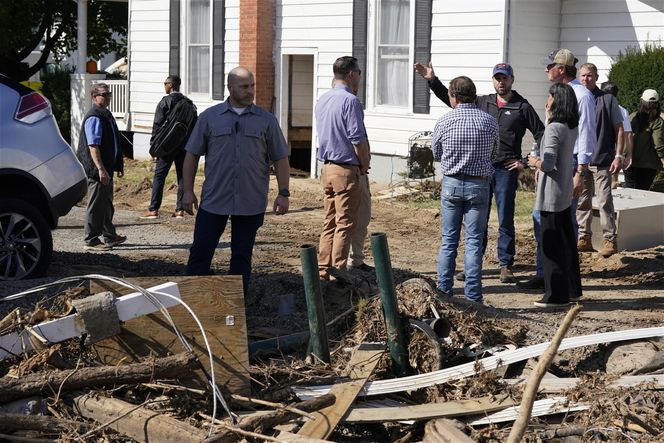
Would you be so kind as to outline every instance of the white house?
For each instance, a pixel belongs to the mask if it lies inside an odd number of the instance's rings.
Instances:
[[[331,87],[333,63],[338,56],[353,54],[362,62],[363,86],[359,94],[365,106],[365,121],[372,148],[372,178],[383,182],[394,178],[405,169],[409,137],[419,131],[431,131],[437,118],[449,109],[430,93],[425,82],[412,71],[413,62],[432,60],[437,76],[445,83],[457,75],[467,75],[475,81],[479,93],[492,93],[491,70],[494,64],[506,61],[515,67],[515,88],[539,110],[543,110],[548,83],[540,60],[555,48],[566,47],[573,51],[580,63],[593,62],[600,68],[600,81],[604,80],[613,60],[625,47],[660,41],[664,36],[664,0],[468,0],[461,2],[439,0],[242,0],[129,0],[129,79],[126,129],[133,134],[135,156],[146,156],[154,109],[163,94],[163,81],[169,73],[178,73],[183,79],[182,91],[194,100],[200,111],[226,98],[225,78],[229,70],[241,63],[256,73],[258,105],[274,111],[292,148],[292,165],[316,175],[316,131],[312,112],[317,98]]]

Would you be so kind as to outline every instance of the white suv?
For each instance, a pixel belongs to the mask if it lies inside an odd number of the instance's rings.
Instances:
[[[87,180],[83,169],[74,152],[61,136],[48,101],[40,94],[0,74],[0,280],[12,280],[37,277],[45,273],[52,255],[52,241],[51,230],[57,227],[59,217],[66,215],[87,193]]]

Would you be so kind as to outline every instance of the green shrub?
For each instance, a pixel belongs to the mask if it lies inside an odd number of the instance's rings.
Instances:
[[[609,80],[616,83],[619,87],[618,102],[631,113],[637,110],[642,92],[646,89],[656,89],[660,95],[664,94],[664,48],[660,42],[654,43],[646,43],[645,48],[629,47],[624,51],[620,51],[617,60],[613,65],[608,75]]]
[[[53,113],[60,131],[64,139],[71,144],[71,120],[70,116],[71,104],[71,96],[70,75],[73,71],[69,66],[49,65],[41,74],[41,80],[43,83],[42,93],[47,97],[51,104]]]

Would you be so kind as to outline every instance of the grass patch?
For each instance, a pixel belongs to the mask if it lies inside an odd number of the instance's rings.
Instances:
[[[516,195],[515,208],[515,223],[522,223],[527,222],[531,219],[531,215],[535,199],[535,193],[531,191],[518,190]],[[420,195],[401,199],[409,207],[420,209],[440,209],[441,203],[439,198],[426,198]],[[492,202],[491,218],[497,219],[495,202]]]

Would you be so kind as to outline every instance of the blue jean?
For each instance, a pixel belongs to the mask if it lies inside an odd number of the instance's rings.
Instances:
[[[186,271],[187,275],[212,275],[211,263],[220,238],[224,231],[230,216],[231,222],[231,254],[229,275],[242,275],[244,294],[247,294],[250,279],[252,254],[257,231],[263,223],[264,213],[248,216],[230,215],[219,215],[208,212],[201,208],[198,212],[196,218],[193,243],[190,249],[190,253]]]
[[[541,245],[541,215],[539,210],[532,210],[532,216],[534,228],[534,233],[536,241],[536,277],[544,277],[542,258],[543,260]],[[571,213],[574,238],[577,239],[579,229],[576,217],[576,212],[578,204],[578,197],[573,197],[570,208]],[[573,162],[573,167],[575,171],[578,166],[576,154],[574,155]]]
[[[441,194],[442,241],[438,258],[438,276],[437,287],[442,291],[451,294],[453,286],[457,252],[462,223],[465,227],[465,252],[464,261],[465,283],[465,295],[468,300],[483,303],[481,275],[482,269],[482,243],[487,224],[487,215],[489,208],[489,198],[490,184],[488,179],[471,178],[460,174],[453,176],[443,176]]]
[[[500,267],[512,267],[515,255],[515,236],[514,217],[516,192],[518,185],[519,170],[517,169],[511,171],[500,165],[495,165],[495,172],[490,186],[489,203],[489,210],[487,213],[487,220],[489,216],[492,200],[492,196],[495,196],[497,213],[499,225],[499,231],[497,247],[497,254],[499,261]],[[483,254],[486,249],[488,241],[488,223],[485,231],[483,241]]]
[[[175,165],[178,189],[177,191],[176,210],[182,210],[182,206],[183,188],[182,184],[183,174],[183,164],[186,153],[183,149],[179,149],[167,157],[161,158],[157,158],[155,169],[151,198],[149,209],[151,211],[156,211],[160,209],[162,201],[165,181],[173,162]]]

